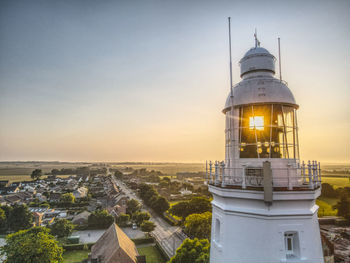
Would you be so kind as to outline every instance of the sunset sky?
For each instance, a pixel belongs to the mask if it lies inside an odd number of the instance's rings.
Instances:
[[[300,105],[298,113],[301,159],[314,159],[324,162],[350,162],[350,1],[234,1],[172,1],[166,0],[136,1],[16,1],[0,1],[0,160],[121,161],[153,161],[202,162],[206,160],[224,159],[224,116],[221,111],[229,91],[227,17],[232,16],[233,83],[240,82],[238,62],[246,51],[254,45],[254,31],[256,27],[261,45],[277,56],[277,38],[281,36],[283,77]]]

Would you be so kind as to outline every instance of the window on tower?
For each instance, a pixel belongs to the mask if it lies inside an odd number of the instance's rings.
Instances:
[[[215,231],[214,240],[217,242],[215,243],[220,243],[220,220],[217,218],[215,222]]]
[[[264,105],[248,105],[240,107],[239,130],[239,140],[240,158],[276,158],[299,159],[298,152],[298,142],[297,129],[296,112],[295,108],[287,105],[277,104],[266,104]]]
[[[295,259],[299,257],[299,239],[298,234],[297,232],[289,231],[290,232],[285,232],[284,235],[285,248],[286,258],[291,260]]]

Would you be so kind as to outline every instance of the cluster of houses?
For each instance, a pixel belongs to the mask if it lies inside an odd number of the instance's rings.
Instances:
[[[76,199],[80,199],[86,197],[88,193],[88,189],[82,185],[81,178],[77,179],[72,177],[66,178],[51,178],[53,177],[42,180],[14,182],[10,183],[8,180],[4,181],[0,181],[0,199],[1,205],[27,204],[34,201],[41,202],[59,202],[62,194],[68,192],[72,192]]]

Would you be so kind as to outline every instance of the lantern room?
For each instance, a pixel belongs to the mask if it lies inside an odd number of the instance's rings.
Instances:
[[[252,164],[257,164],[258,159],[264,159],[268,158],[272,160],[281,159],[287,159],[291,162],[297,163],[299,159],[298,128],[297,123],[297,112],[298,106],[295,101],[293,94],[288,87],[286,82],[274,78],[275,70],[275,57],[262,47],[256,46],[248,51],[240,61],[241,75],[242,81],[234,86],[227,99],[223,112],[226,116],[226,156],[225,161],[227,168],[237,168],[248,161]]]

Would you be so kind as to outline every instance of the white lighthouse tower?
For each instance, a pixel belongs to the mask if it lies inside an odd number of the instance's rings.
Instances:
[[[298,262],[319,263],[323,262],[323,257],[317,213],[318,207],[314,202],[320,194],[320,164],[315,161],[300,162],[299,157],[297,114],[298,106],[292,93],[284,81],[274,78],[276,58],[261,46],[256,37],[256,44],[240,59],[241,81],[232,88],[223,110],[226,117],[226,145],[225,161],[207,162],[207,171],[209,190],[213,196],[212,225],[210,263],[257,263]]]

